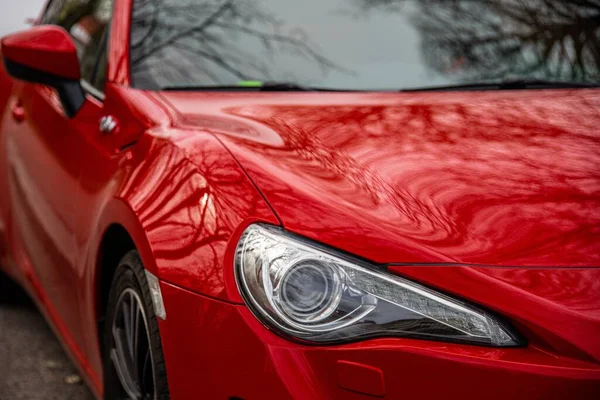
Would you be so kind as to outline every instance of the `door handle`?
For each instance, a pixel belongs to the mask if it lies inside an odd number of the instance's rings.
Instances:
[[[20,100],[16,102],[11,106],[11,112],[12,118],[18,123],[22,123],[25,119],[25,111],[21,104]]]

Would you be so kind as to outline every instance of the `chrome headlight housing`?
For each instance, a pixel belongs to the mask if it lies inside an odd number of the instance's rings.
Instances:
[[[334,252],[285,232],[280,228],[256,224],[248,227],[241,237],[236,250],[235,264],[236,278],[244,299],[258,319],[277,332],[299,340],[317,343],[336,343],[372,337],[410,337],[503,347],[520,345],[518,337],[510,328],[488,312],[413,282],[378,269],[363,262]]]

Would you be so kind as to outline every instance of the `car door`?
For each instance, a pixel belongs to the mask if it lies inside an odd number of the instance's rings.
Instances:
[[[39,284],[38,291],[59,329],[72,338],[80,348],[83,339],[80,329],[80,303],[77,298],[81,278],[76,269],[78,254],[75,232],[77,195],[82,162],[80,150],[85,137],[97,132],[103,109],[103,87],[105,70],[98,61],[104,60],[108,31],[108,22],[90,21],[89,17],[94,15],[96,4],[113,0],[51,0],[42,18],[42,23],[60,25],[71,33],[77,46],[82,72],[82,85],[87,93],[84,107],[72,118],[66,117],[55,89],[43,85],[18,83],[15,87],[11,101],[13,125],[6,133],[9,182],[14,231],[13,239],[17,261],[21,266],[30,266],[35,277],[31,282]],[[86,43],[80,39],[84,36],[76,31],[95,25],[95,30]]]

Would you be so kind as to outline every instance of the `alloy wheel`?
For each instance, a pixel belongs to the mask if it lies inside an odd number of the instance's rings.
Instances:
[[[111,329],[112,335],[110,354],[110,360],[121,386],[119,392],[123,398],[139,400],[152,400],[156,398],[154,362],[150,346],[150,338],[146,314],[140,296],[131,288],[127,288],[120,295],[117,303]]]

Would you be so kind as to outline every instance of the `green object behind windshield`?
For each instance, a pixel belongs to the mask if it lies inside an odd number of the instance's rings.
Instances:
[[[249,81],[242,81],[238,82],[238,86],[243,87],[261,87],[263,84],[263,82],[259,81],[251,80],[247,80]]]

